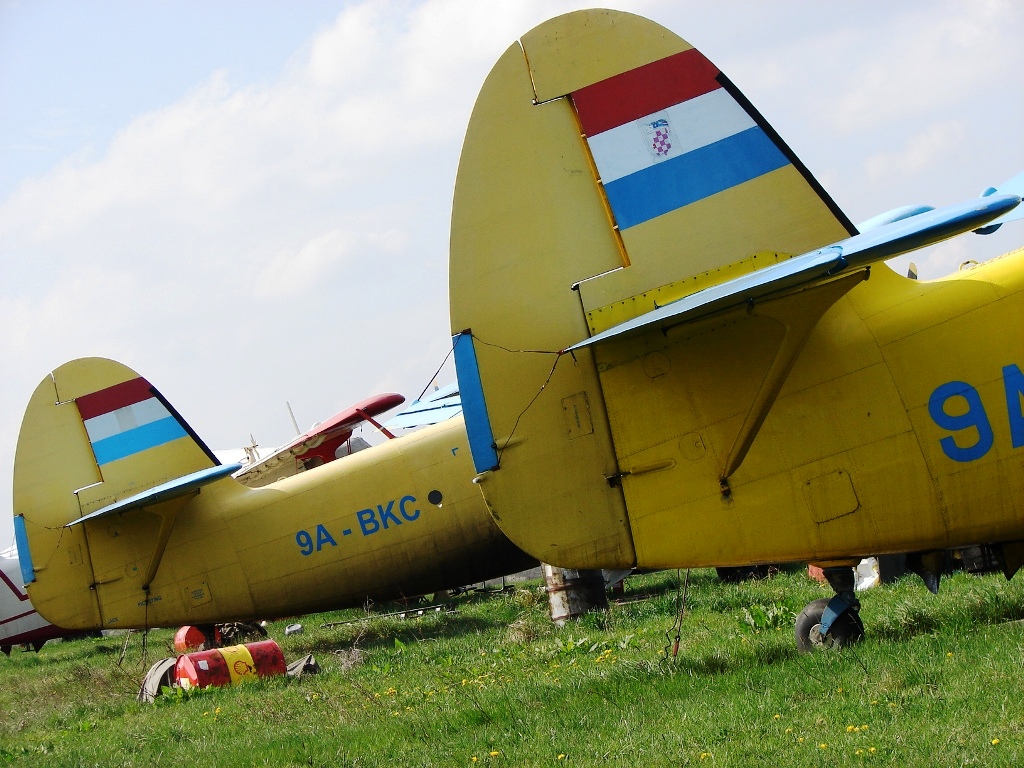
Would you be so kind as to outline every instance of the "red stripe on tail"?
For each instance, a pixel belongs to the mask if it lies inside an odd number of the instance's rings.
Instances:
[[[573,99],[585,135],[592,136],[647,115],[707,93],[720,87],[716,79],[720,71],[696,49],[690,49],[598,82],[573,93]]]
[[[151,386],[144,378],[139,377],[87,395],[81,396],[76,400],[82,419],[85,420],[152,398],[153,394]]]

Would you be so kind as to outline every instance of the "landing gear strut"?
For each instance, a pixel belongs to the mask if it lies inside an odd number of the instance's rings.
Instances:
[[[823,598],[810,602],[797,617],[795,628],[795,638],[798,649],[804,653],[820,647],[840,647],[857,643],[864,638],[864,628],[859,615],[860,604],[854,593],[854,569],[848,566],[824,568],[825,578],[836,593],[831,599]]]

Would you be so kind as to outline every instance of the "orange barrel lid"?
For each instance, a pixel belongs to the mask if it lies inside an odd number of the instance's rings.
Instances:
[[[179,628],[175,634],[173,640],[173,649],[179,653],[185,653],[196,650],[206,643],[207,639],[203,632],[194,626],[188,625]]]

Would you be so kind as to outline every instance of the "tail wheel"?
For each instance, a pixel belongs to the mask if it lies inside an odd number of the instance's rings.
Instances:
[[[857,610],[849,610],[839,615],[832,624],[824,638],[820,632],[821,619],[829,598],[820,598],[808,604],[798,616],[795,625],[795,637],[797,648],[802,652],[809,652],[816,648],[823,648],[841,647],[856,644],[864,638],[864,627]]]

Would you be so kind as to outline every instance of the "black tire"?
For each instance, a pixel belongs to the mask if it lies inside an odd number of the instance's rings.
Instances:
[[[849,610],[837,617],[825,638],[816,638],[812,637],[820,623],[825,608],[829,602],[829,598],[821,598],[808,604],[797,617],[794,631],[797,648],[802,652],[809,652],[818,647],[841,647],[856,644],[864,638],[864,627],[857,610]]]

